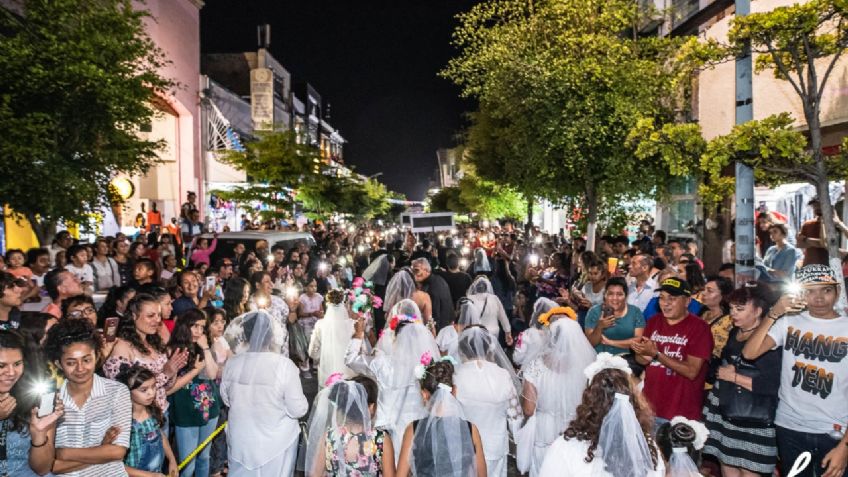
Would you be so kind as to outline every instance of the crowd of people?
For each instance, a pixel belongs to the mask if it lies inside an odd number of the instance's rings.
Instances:
[[[302,241],[290,247],[260,241],[222,253],[216,236],[202,235],[202,226],[173,234],[163,227],[133,236],[98,237],[92,244],[76,242],[67,231],[59,232],[50,248],[7,250],[0,280],[0,475],[141,476],[434,476],[506,476],[512,468],[532,476],[747,476],[768,475],[844,477],[848,463],[848,315],[836,305],[843,287],[819,253],[786,256],[786,227],[769,224],[773,244],[760,251],[768,264],[757,281],[736,285],[732,265],[703,263],[694,242],[671,239],[646,225],[637,237],[600,237],[595,251],[587,250],[585,240],[515,230],[511,224],[467,226],[421,236],[391,226],[315,223],[307,226],[317,245]],[[796,242],[802,251],[818,247],[809,227]],[[307,389],[317,379],[317,395]]]

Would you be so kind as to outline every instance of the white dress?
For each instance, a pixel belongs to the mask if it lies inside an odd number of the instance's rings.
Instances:
[[[229,475],[233,477],[249,476],[254,477],[287,477],[292,475],[297,456],[297,445],[300,432],[298,419],[307,413],[309,404],[303,393],[297,368],[293,362],[277,353],[267,352],[243,352],[230,358],[224,370],[220,391],[224,403],[229,406],[229,419],[227,429],[229,464]]]
[[[498,337],[500,328],[506,333],[511,332],[511,326],[504,308],[500,300],[496,295],[489,293],[476,293],[468,296],[477,306],[481,313],[480,322],[493,336]]]
[[[551,444],[562,434],[576,415],[576,410],[582,399],[582,394],[585,388],[585,377],[581,381],[583,386],[574,384],[564,387],[561,394],[544,392],[545,388],[554,387],[561,387],[566,380],[562,373],[558,373],[544,364],[544,357],[540,357],[530,363],[524,373],[524,378],[535,386],[537,393],[537,399],[535,412],[536,422],[534,444],[530,472],[531,477],[542,475],[539,470],[546,453]],[[551,401],[545,397],[552,395],[560,397]],[[583,376],[582,371],[578,371],[581,378]]]
[[[545,460],[538,474],[543,476],[556,475],[567,475],[571,477],[615,477],[604,469],[604,460],[599,449],[595,449],[595,458],[590,462],[586,462],[586,453],[589,449],[589,443],[576,439],[566,440],[560,435],[548,449],[545,455]],[[657,450],[657,469],[649,473],[644,477],[665,477],[665,467],[661,454]]]
[[[460,356],[458,351],[459,335],[455,327],[453,326],[444,326],[439,332],[436,337],[436,342],[442,354],[453,357],[457,362],[461,362]]]
[[[538,475],[542,477],[564,476],[575,477],[616,477],[606,471],[600,449],[595,450],[592,462],[585,462],[589,446],[589,442],[576,439],[565,440],[561,435],[549,447]],[[663,460],[657,451],[658,458],[657,469],[647,474],[646,477],[665,477],[665,468]]]
[[[354,323],[348,316],[342,305],[330,305],[324,318],[317,322],[310,338],[309,355],[313,360],[318,362],[317,371],[319,389],[323,388],[326,380],[333,373],[340,372],[347,378],[356,375],[345,364],[345,353],[354,330]]]
[[[481,438],[487,465],[487,476],[492,477],[505,477],[507,473],[507,455],[509,448],[507,419],[518,417],[520,410],[517,393],[509,372],[490,362],[481,360],[471,360],[457,367],[454,379],[457,400],[462,404],[466,418],[478,427]]]

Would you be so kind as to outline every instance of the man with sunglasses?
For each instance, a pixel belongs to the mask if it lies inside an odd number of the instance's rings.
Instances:
[[[796,274],[796,280],[801,287],[801,293],[788,293],[780,298],[745,345],[742,355],[749,360],[754,360],[770,350],[780,348],[782,353],[781,378],[778,397],[779,401],[775,419],[782,475],[837,477],[848,476],[848,436],[846,429],[848,422],[848,317],[836,310],[839,293],[839,284],[829,266],[818,264],[803,266]],[[790,473],[796,460],[804,452],[811,452],[811,460],[802,473]]]
[[[25,279],[19,279],[6,272],[0,272],[0,290],[3,294],[0,298],[0,330],[18,329],[20,322],[20,312],[19,308],[23,303],[22,295],[27,286]]]

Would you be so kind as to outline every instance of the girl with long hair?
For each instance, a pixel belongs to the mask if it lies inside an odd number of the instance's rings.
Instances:
[[[588,382],[575,416],[566,429],[548,448],[539,475],[550,475],[626,477],[665,477],[665,466],[652,437],[653,415],[649,406],[635,389],[629,366],[623,358],[606,353],[600,353],[596,361],[583,370]]]
[[[179,377],[191,378],[188,383],[174,390],[171,400],[172,404],[171,418],[176,427],[175,433],[180,461],[185,460],[191,452],[201,444],[216,428],[220,411],[220,400],[216,380],[218,372],[217,364],[212,354],[206,333],[207,323],[206,315],[199,309],[190,309],[178,317],[168,347],[173,353],[183,349],[188,350],[188,362],[178,373]],[[182,471],[183,476],[209,477],[211,446],[206,446]]]
[[[126,315],[119,324],[118,337],[110,355],[103,364],[104,375],[111,380],[121,371],[121,366],[138,364],[147,368],[156,376],[157,389],[156,403],[167,417],[168,406],[167,390],[184,386],[189,380],[177,379],[177,373],[188,363],[189,349],[176,350],[169,356],[159,332],[161,324],[161,304],[155,297],[143,293],[136,296],[129,302]]]
[[[170,476],[177,476],[177,462],[162,426],[166,423],[162,410],[155,404],[156,390],[156,383],[155,376],[148,368],[138,365],[124,367],[115,379],[119,382],[125,384],[130,391],[132,403],[132,425],[130,437],[130,446],[124,458],[124,463],[129,476],[140,476],[149,473],[159,474],[166,460]]]
[[[39,395],[33,391],[34,386],[44,378],[37,356],[39,352],[35,343],[29,345],[24,337],[16,331],[0,330],[0,413],[8,416],[0,420],[0,434],[3,444],[3,454],[0,458],[0,474],[29,477],[47,474],[52,468],[55,458],[55,441],[56,423],[63,414],[63,402],[56,398],[53,412],[43,417],[38,417],[37,407]]]

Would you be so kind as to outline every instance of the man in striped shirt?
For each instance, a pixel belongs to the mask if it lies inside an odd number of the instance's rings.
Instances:
[[[52,472],[58,476],[87,477],[123,477],[128,475],[123,464],[123,458],[129,446],[132,412],[130,393],[126,385],[97,376],[94,372],[101,346],[92,324],[86,320],[67,319],[52,327],[48,333],[45,348],[47,356],[61,372],[65,380],[58,393],[65,406],[65,415],[56,432],[56,458]]]

